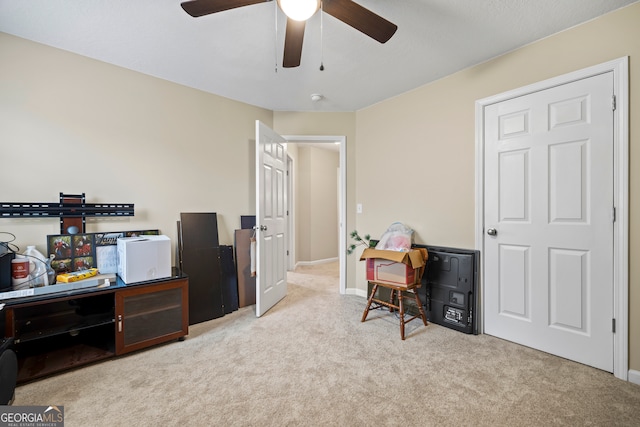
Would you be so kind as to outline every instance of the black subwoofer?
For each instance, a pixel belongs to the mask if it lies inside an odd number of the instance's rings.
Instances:
[[[13,338],[5,338],[0,345],[0,405],[9,405],[13,402],[17,378],[18,364],[16,355],[13,348]]]

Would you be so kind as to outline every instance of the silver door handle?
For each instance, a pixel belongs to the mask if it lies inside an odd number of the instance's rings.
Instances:
[[[267,230],[267,226],[263,225],[259,225],[261,226],[254,226],[253,228],[254,230],[265,231]]]
[[[490,228],[487,230],[487,234],[491,236],[496,236],[497,234],[497,230],[494,228]]]

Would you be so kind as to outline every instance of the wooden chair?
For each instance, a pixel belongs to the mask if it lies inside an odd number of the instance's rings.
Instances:
[[[416,283],[407,285],[393,284],[371,281],[369,283],[373,284],[372,290],[362,317],[361,322],[365,321],[370,310],[379,309],[385,307],[389,308],[390,313],[397,309],[399,312],[401,340],[405,340],[405,324],[420,317],[426,327],[428,324],[427,319],[418,295],[417,290],[421,285],[419,279]],[[408,319],[405,319],[404,298],[414,298],[419,311],[419,315],[415,315]],[[376,292],[380,286],[390,289],[390,294],[389,301],[385,301],[375,298]],[[398,305],[396,305],[394,299],[397,292]]]
[[[405,338],[405,324],[420,317],[426,327],[428,325],[427,318],[416,290],[421,286],[421,279],[425,270],[428,257],[428,251],[424,248],[418,248],[425,263],[417,272],[414,284],[393,284],[384,282],[372,281],[367,282],[373,284],[372,290],[362,317],[361,322],[365,321],[370,310],[379,309],[386,307],[392,312],[398,309],[400,321],[400,334],[403,341]],[[420,314],[407,319],[405,319],[404,298],[414,298]],[[380,286],[390,289],[389,301],[385,301],[375,298],[376,292]],[[395,304],[395,297],[397,292],[398,305]]]

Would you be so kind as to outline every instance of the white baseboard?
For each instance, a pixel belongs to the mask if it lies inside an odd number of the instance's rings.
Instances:
[[[295,267],[302,266],[319,265],[339,261],[339,258],[335,257],[337,258],[331,258],[312,261],[299,261],[297,262]]]
[[[356,295],[365,298],[369,297],[368,296],[366,292],[366,291],[360,289],[354,288],[347,288],[345,292],[348,295]]]
[[[628,381],[632,383],[640,385],[640,371],[630,369],[628,373]]]

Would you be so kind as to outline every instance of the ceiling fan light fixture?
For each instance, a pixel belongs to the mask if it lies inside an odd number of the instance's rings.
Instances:
[[[277,0],[279,6],[286,16],[297,21],[305,21],[311,17],[320,8],[320,0]]]

